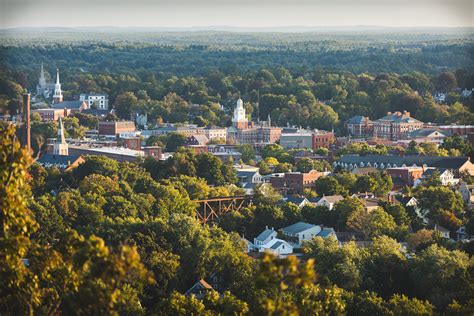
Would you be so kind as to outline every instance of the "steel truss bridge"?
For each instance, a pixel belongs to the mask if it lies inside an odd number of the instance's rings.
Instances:
[[[199,203],[199,207],[196,209],[195,214],[196,217],[201,223],[206,224],[210,222],[214,221],[219,218],[223,214],[235,211],[239,211],[243,207],[252,204],[252,200],[253,196],[232,196],[228,197],[218,197],[206,199],[198,200],[193,201]]]

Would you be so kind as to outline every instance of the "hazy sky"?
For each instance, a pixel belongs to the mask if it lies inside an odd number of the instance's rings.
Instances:
[[[338,26],[361,25],[400,26],[473,26],[473,0],[267,0],[124,0],[0,0],[0,27],[25,26],[167,26],[171,27],[210,26],[266,27],[273,26]]]

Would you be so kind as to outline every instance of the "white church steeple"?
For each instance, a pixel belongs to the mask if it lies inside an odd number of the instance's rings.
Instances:
[[[64,155],[68,156],[68,145],[65,140],[64,132],[64,128],[61,117],[59,119],[57,133],[57,137],[55,142],[53,151],[54,155],[58,155],[62,156]]]
[[[53,103],[59,103],[63,102],[63,98],[60,81],[59,80],[59,71],[57,68],[57,73],[55,86],[54,91],[53,99]]]

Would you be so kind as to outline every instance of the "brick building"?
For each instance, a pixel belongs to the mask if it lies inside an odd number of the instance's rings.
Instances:
[[[58,121],[60,117],[61,118],[69,116],[71,112],[70,109],[65,109],[44,108],[42,109],[38,109],[31,111],[38,113],[41,117],[42,120],[47,122],[50,121]]]
[[[132,132],[136,130],[134,121],[101,121],[98,125],[98,132],[99,136],[116,136],[120,134],[121,133]]]
[[[374,125],[372,121],[367,117],[361,116],[354,116],[345,122],[345,126],[347,130],[349,135],[357,137],[365,137],[372,136],[373,132]]]
[[[419,129],[422,129],[424,124],[420,121],[415,119],[410,116],[410,112],[405,111],[403,112],[388,112],[387,115],[375,121],[374,122],[374,136],[377,137],[392,140],[397,140],[405,138],[409,133]]]
[[[285,194],[303,194],[304,189],[313,187],[315,181],[324,174],[314,170],[307,173],[295,172],[286,173],[281,177],[274,176],[270,178],[270,182],[274,189]]]

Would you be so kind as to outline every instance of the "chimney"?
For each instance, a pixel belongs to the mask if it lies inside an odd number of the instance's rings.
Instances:
[[[30,112],[30,94],[28,93],[24,93],[23,96],[23,111],[25,126],[25,130],[24,141],[28,151],[31,151],[31,133]]]

